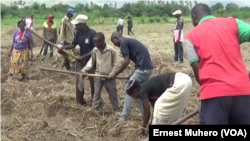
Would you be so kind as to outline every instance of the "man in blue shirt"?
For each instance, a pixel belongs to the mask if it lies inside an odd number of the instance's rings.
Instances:
[[[81,57],[78,58],[78,61],[82,63],[81,64],[80,68],[77,68],[77,71],[80,71],[86,64],[90,58],[92,49],[95,47],[93,39],[96,33],[96,31],[92,29],[91,29],[86,25],[88,18],[86,15],[78,15],[75,20],[74,19],[71,23],[74,25],[75,25],[77,31],[73,41],[72,44],[61,48],[67,50],[75,48],[78,44],[80,47],[80,53]],[[77,102],[83,105],[86,105],[86,102],[83,97],[84,95],[84,87],[83,83],[84,81],[82,77],[78,77],[77,79],[76,86],[76,98]],[[91,93],[93,99],[94,91],[94,83],[93,78],[90,77],[89,79],[91,87]],[[94,73],[95,68],[93,66],[93,69],[88,73],[94,74],[95,72]]]
[[[122,63],[120,68],[112,75],[111,74],[110,79],[115,79],[115,77],[125,70],[128,65],[129,65],[131,59],[135,64],[135,70],[133,74],[130,78],[130,80],[136,79],[142,83],[148,80],[152,73],[153,67],[151,60],[150,55],[147,49],[142,43],[135,39],[123,37],[121,33],[117,32],[113,32],[111,39],[115,46],[120,47],[122,55],[124,59],[123,63]],[[130,96],[125,92],[124,106],[123,110],[122,117],[119,121],[126,121],[130,112],[132,100],[132,97]],[[143,118],[143,108],[141,99],[138,98],[137,101]]]

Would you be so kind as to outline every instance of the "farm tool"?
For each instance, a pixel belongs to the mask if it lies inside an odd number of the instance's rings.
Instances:
[[[41,36],[34,32],[28,28],[26,29],[28,30],[33,34],[44,41],[45,42],[46,42],[52,46],[58,49],[59,49],[61,48],[57,45],[53,43]],[[72,57],[76,59],[79,59],[77,57],[64,50],[62,50],[63,53]],[[42,49],[41,49],[40,53],[41,53]]]
[[[57,72],[62,73],[74,75],[79,75],[79,73],[78,72],[74,72],[61,70],[54,69],[42,67],[40,67],[40,70],[53,72]],[[109,76],[104,75],[90,74],[84,74],[85,76],[92,77],[107,78],[109,78]],[[116,77],[116,79],[127,79],[127,80],[130,78],[126,77]],[[40,78],[42,79],[43,78],[43,74],[41,72]]]

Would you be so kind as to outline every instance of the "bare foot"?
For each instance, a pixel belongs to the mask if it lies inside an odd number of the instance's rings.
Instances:
[[[7,80],[7,82],[11,82],[12,78],[12,76],[10,76]]]
[[[120,119],[116,121],[119,123],[124,123],[125,122],[124,119],[120,118],[118,118]]]

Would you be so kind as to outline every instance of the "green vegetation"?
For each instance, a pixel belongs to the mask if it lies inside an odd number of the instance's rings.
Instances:
[[[178,2],[174,1],[169,2],[160,0],[156,1],[140,1],[140,0],[136,3],[125,3],[122,7],[118,8],[116,2],[115,4],[107,3],[101,6],[92,2],[83,4],[82,2],[78,4],[73,7],[69,5],[61,3],[56,4],[52,6],[48,7],[44,4],[39,4],[35,2],[32,6],[26,6],[24,1],[20,0],[15,2],[14,2],[9,6],[1,4],[1,11],[2,25],[15,25],[18,19],[24,18],[32,14],[34,15],[34,25],[42,24],[47,18],[47,14],[53,14],[55,17],[55,21],[59,24],[60,20],[66,13],[66,9],[70,8],[74,9],[76,13],[80,14],[84,14],[88,15],[89,19],[89,24],[117,24],[118,18],[122,16],[126,19],[129,15],[133,17],[134,23],[151,23],[174,22],[176,19],[171,15],[175,10],[180,9],[183,11],[184,21],[191,21],[190,10],[198,2],[194,1],[186,1],[182,0]],[[229,17],[229,16],[241,19],[246,19],[250,17],[250,7],[239,7],[237,4],[233,3],[228,4],[224,7],[221,2],[211,6],[213,14],[218,17]]]

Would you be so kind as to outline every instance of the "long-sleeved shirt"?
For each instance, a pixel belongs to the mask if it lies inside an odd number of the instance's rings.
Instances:
[[[48,21],[45,21],[43,25],[43,34],[44,38],[50,41],[57,41],[58,37],[57,32],[57,27],[55,22],[52,23],[50,31],[49,28]]]
[[[114,73],[116,71],[117,67],[117,58],[116,53],[114,48],[108,45],[107,44],[105,48],[102,53],[97,47],[94,48],[91,53],[91,57],[89,61],[88,61],[86,65],[81,71],[85,73],[86,73],[90,70],[95,66],[96,66],[96,68],[95,73],[101,75],[110,75]]]
[[[128,27],[133,27],[133,23],[132,19],[130,19],[127,21]]]
[[[71,19],[69,19],[65,14],[65,17],[61,20],[60,27],[61,25],[60,30],[60,36],[59,36],[61,41],[69,43],[72,43],[74,39],[74,33],[75,35],[74,30],[74,28],[72,22],[71,24]]]
[[[123,19],[119,19],[118,22],[117,26],[124,26],[124,20]]]

